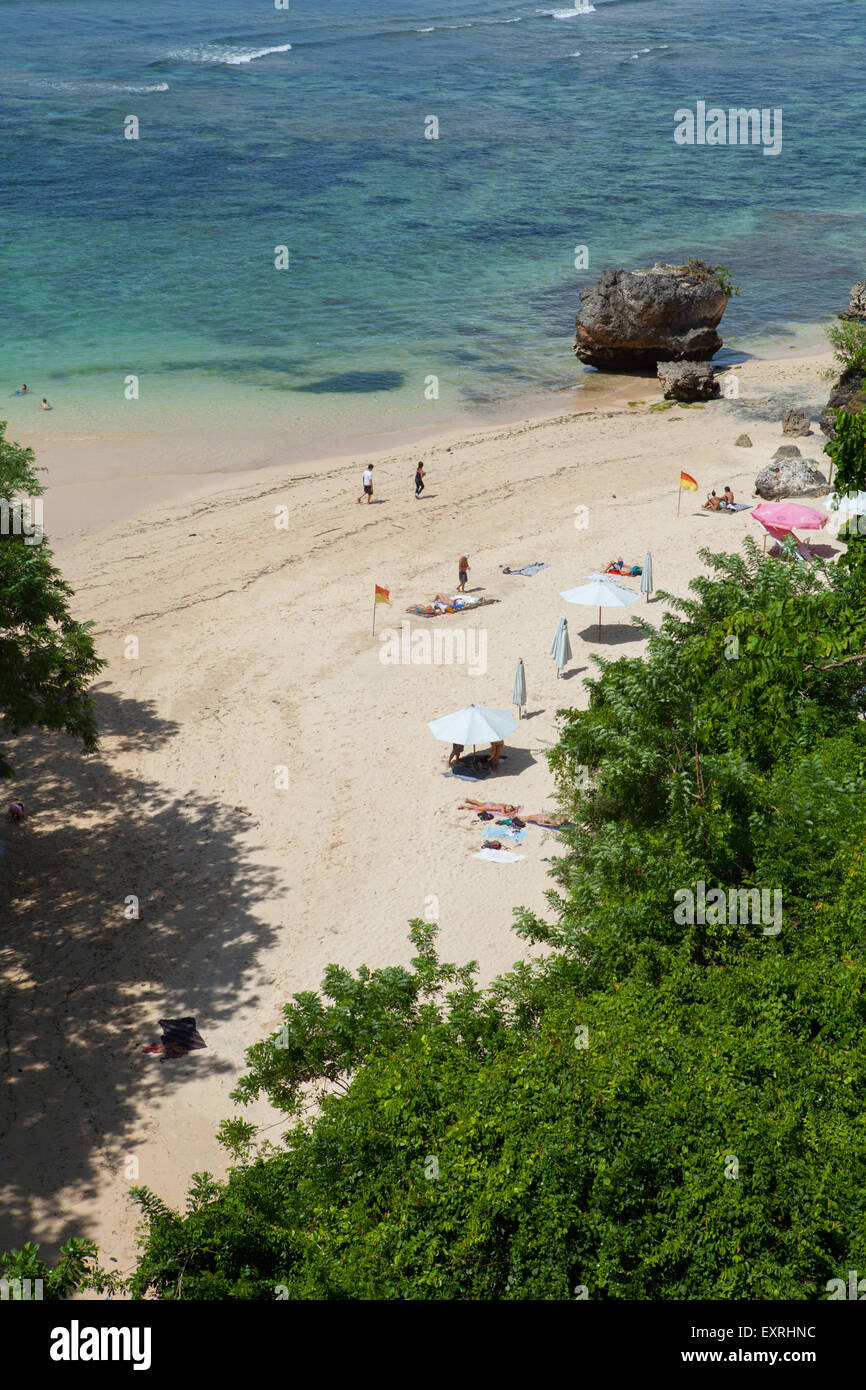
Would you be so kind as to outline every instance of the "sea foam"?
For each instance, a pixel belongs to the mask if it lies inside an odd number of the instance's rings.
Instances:
[[[206,65],[245,65],[272,54],[286,52],[292,50],[292,44],[286,44],[256,49],[244,48],[232,45],[204,44],[198,47],[173,50],[167,56],[171,61],[195,63]]]

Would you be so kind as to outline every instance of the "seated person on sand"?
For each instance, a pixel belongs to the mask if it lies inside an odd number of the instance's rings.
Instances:
[[[729,485],[725,485],[722,501],[723,505],[729,508],[733,507],[735,503],[734,495]]]
[[[621,558],[617,560],[609,562],[605,572],[608,573],[613,573],[622,574],[624,570],[624,560]]]
[[[715,511],[721,510],[721,499],[718,498],[714,489],[712,493],[708,494],[706,502],[703,505],[703,509],[709,509]]]
[[[503,754],[504,746],[504,741],[491,742],[490,755],[487,764],[490,770],[495,770],[498,766],[499,761]]]

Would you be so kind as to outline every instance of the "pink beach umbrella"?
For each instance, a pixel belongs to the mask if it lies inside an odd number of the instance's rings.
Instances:
[[[828,519],[828,515],[810,507],[795,502],[780,502],[778,503],[763,503],[752,510],[751,515],[761,523],[778,531],[787,532],[795,530],[823,529]]]
[[[778,503],[763,503],[751,511],[751,515],[758,521],[765,533],[764,546],[765,550],[767,536],[780,543],[793,531],[799,529],[805,530],[820,529],[826,525],[828,518],[827,514],[801,504],[792,502],[780,502]],[[810,559],[808,551],[800,550],[801,557]],[[795,543],[799,546],[794,536]]]

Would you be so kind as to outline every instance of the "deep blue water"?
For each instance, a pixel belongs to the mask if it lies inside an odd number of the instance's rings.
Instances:
[[[9,389],[25,378],[66,411],[115,412],[126,372],[141,375],[143,397],[170,411],[180,403],[245,402],[278,419],[314,418],[321,432],[355,419],[364,427],[566,386],[581,378],[570,348],[578,291],[608,265],[679,261],[694,255],[730,265],[741,289],[722,325],[727,342],[746,345],[831,316],[866,269],[864,142],[864,12],[859,0],[665,0],[597,0],[592,13],[516,0],[295,0],[286,12],[267,0],[0,0],[3,37],[0,59],[0,359]],[[783,149],[775,159],[754,148],[677,147],[673,142],[674,111],[697,103],[783,108]],[[589,246],[589,270],[573,268],[575,245]],[[428,376],[440,378],[439,404],[423,398]],[[290,270],[274,269],[275,246],[289,247]],[[140,139],[122,138],[127,115],[139,117]],[[439,140],[423,138],[429,115],[439,118]]]

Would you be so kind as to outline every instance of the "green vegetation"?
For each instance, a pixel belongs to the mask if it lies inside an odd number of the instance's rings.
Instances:
[[[711,266],[700,258],[691,258],[688,263],[689,268],[702,279],[709,273],[714,274],[718,280],[724,294],[729,299],[740,294],[740,288],[733,283],[731,268],[723,264]]]
[[[858,370],[866,374],[866,322],[856,320],[841,320],[832,323],[826,327],[825,333],[833,348],[833,354],[843,373],[854,370]],[[826,375],[833,378],[836,373],[831,370]]]
[[[41,1301],[62,1301],[78,1291],[90,1289],[100,1292],[119,1291],[124,1283],[120,1275],[106,1273],[99,1268],[97,1261],[97,1249],[90,1240],[70,1237],[60,1248],[60,1258],[53,1267],[39,1257],[39,1245],[29,1242],[19,1249],[0,1254],[0,1278],[11,1283],[15,1280],[31,1280],[30,1298],[37,1297],[34,1281],[42,1280]]]
[[[44,489],[34,467],[34,453],[6,439],[6,424],[0,421],[0,506],[3,522],[0,528],[0,729],[6,741],[32,726],[62,732],[80,740],[86,752],[96,745],[96,727],[92,702],[85,691],[103,664],[96,656],[89,623],[79,623],[70,616],[69,603],[72,592],[52,563],[52,555],[39,526],[37,512]],[[0,745],[0,776],[11,777],[13,770]],[[21,499],[29,499],[30,514],[21,510]]]
[[[439,961],[433,926],[412,924],[413,964],[354,974],[332,965],[320,993],[301,994],[285,1007],[283,1030],[249,1050],[238,1102],[265,1095],[287,1119],[285,1140],[257,1147],[253,1127],[236,1117],[221,1130],[234,1165],[225,1184],[197,1174],[183,1214],[170,1211],[148,1188],[135,1189],[148,1231],[132,1291],[172,1299],[703,1299],[825,1299],[827,1281],[866,1266],[866,952],[866,737],[861,714],[866,673],[866,588],[855,571],[767,559],[748,541],[743,556],[701,554],[710,571],[650,636],[647,657],[599,663],[587,711],[560,711],[560,739],[551,759],[562,802],[577,826],[563,838],[545,919],[521,909],[516,931],[546,951],[482,991],[472,969]],[[709,921],[677,925],[673,895],[701,883],[782,893],[781,931]]]

